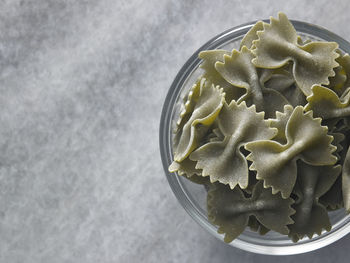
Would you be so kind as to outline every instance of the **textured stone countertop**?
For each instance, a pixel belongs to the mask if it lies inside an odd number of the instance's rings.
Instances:
[[[292,19],[302,20],[323,26],[350,41],[350,6],[348,0],[277,1],[223,0],[210,1],[130,0],[84,1],[36,0],[1,0],[0,5],[0,258],[0,263],[59,262],[85,263],[94,262],[278,262],[350,262],[350,235],[323,249],[298,256],[276,257],[257,255],[227,246],[210,235],[192,220],[178,203],[165,178],[159,154],[158,137],[159,120],[163,102],[173,78],[190,55],[205,42],[222,31],[246,22],[276,15],[281,9]]]

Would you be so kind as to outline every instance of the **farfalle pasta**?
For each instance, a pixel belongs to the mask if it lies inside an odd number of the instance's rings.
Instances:
[[[293,111],[287,123],[285,131],[285,136],[288,142],[284,145],[272,140],[262,140],[250,142],[245,145],[245,149],[251,152],[246,158],[252,162],[250,169],[257,171],[257,179],[264,181],[264,187],[271,187],[273,193],[281,192],[283,198],[289,197],[292,192],[297,176],[297,160],[301,160],[306,163],[315,166],[334,165],[338,159],[332,154],[337,148],[331,144],[333,137],[327,134],[327,128],[321,125],[321,118],[316,119],[312,117],[311,111],[304,113],[302,106],[297,106]]]
[[[234,100],[228,106],[225,102],[218,118],[218,126],[224,136],[223,141],[212,141],[205,144],[190,154],[190,159],[197,162],[196,168],[202,169],[202,176],[209,176],[212,183],[218,181],[223,184],[228,184],[232,190],[238,183],[241,188],[247,188],[248,184],[248,165],[247,160],[241,150],[241,148],[246,142],[265,139],[274,137],[277,131],[269,126],[269,121],[264,119],[264,112],[257,113],[254,105],[248,108],[245,102],[238,104]]]
[[[331,166],[312,166],[300,161],[298,167],[298,176],[294,191],[298,197],[298,201],[292,206],[296,212],[292,217],[294,223],[289,226],[289,236],[295,241],[296,241],[302,238],[306,235],[310,238],[315,234],[321,234],[322,230],[330,231],[331,225],[327,213],[326,207],[319,203],[319,198],[327,192],[337,179],[341,171],[341,165]]]
[[[224,242],[230,242],[239,236],[247,228],[262,235],[272,231],[288,236],[295,242],[305,237],[310,238],[332,228],[327,212],[343,207],[350,214],[350,148],[350,89],[350,56],[342,52],[336,42],[314,41],[300,37],[285,14],[279,13],[277,19],[271,18],[270,23],[259,21],[249,30],[242,40],[238,50],[207,50],[200,53],[202,74],[193,85],[186,97],[176,123],[173,139],[173,161],[168,170],[197,183],[205,185],[208,192],[207,200],[208,220],[218,227],[218,233],[224,234]]]
[[[238,99],[237,103],[244,101],[249,105],[255,105],[257,111],[264,111],[267,117],[272,117],[275,111],[282,109],[284,105],[288,103],[287,99],[280,93],[273,89],[269,89],[264,86],[264,83],[268,81],[272,75],[272,71],[267,69],[260,69],[255,67],[251,62],[254,57],[251,51],[244,45],[240,51],[233,50],[231,55],[224,55],[224,62],[217,61],[215,64],[216,71],[223,76],[226,81],[236,87],[242,88],[246,91],[243,96]]]
[[[208,216],[210,220],[219,226],[218,232],[225,233],[225,241],[230,242],[243,232],[249,221],[249,217],[252,216],[258,220],[262,225],[267,228],[283,234],[288,234],[289,232],[287,225],[293,222],[290,216],[295,212],[291,207],[293,200],[290,198],[284,199],[277,195],[273,195],[269,190],[264,188],[261,181],[254,186],[251,197],[247,198],[242,190],[238,187],[233,190],[221,184],[216,184],[212,186],[208,192]]]
[[[298,40],[298,36],[296,31],[284,13],[279,13],[278,19],[271,18],[270,24],[264,23],[262,31],[257,31],[258,38],[253,41],[253,47],[252,51],[256,57],[252,59],[253,64],[260,68],[268,68],[273,69],[282,67],[290,62],[293,64],[292,73],[298,87],[302,90],[305,95],[311,95],[311,86],[315,84],[324,85],[329,84],[329,77],[335,76],[334,68],[339,65],[335,60],[339,55],[336,51],[339,45],[334,42],[317,42],[312,41],[303,45]]]
[[[215,86],[203,78],[193,88],[193,94],[196,94],[189,97],[189,104],[193,104],[193,110],[193,111],[187,114],[188,108],[185,108],[185,114],[189,115],[188,119],[179,132],[178,130],[179,137],[174,154],[175,161],[180,162],[184,160],[191,152],[195,148],[199,146],[200,141],[207,131],[218,115],[224,103],[224,94],[222,90],[219,86]],[[182,118],[180,122],[181,125]]]

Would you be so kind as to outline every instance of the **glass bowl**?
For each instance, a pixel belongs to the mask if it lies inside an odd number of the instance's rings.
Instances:
[[[195,81],[202,73],[199,67],[201,62],[198,57],[198,53],[203,50],[218,49],[232,50],[234,48],[238,49],[241,40],[246,33],[256,22],[251,22],[228,30],[218,35],[210,40],[200,48],[188,59],[175,78],[169,90],[165,100],[161,116],[160,129],[160,150],[162,161],[167,179],[175,195],[180,203],[192,218],[206,230],[214,236],[223,241],[223,235],[217,233],[217,227],[209,222],[207,218],[206,203],[206,199],[207,193],[203,185],[198,185],[181,176],[174,175],[168,172],[168,168],[173,160],[172,147],[173,131],[179,114],[180,106],[189,89]],[[256,253],[272,255],[289,255],[303,253],[321,248],[338,240],[350,232],[350,216],[345,214],[344,208],[329,213],[332,229],[330,232],[324,232],[319,236],[315,236],[311,239],[305,238],[294,244],[288,237],[272,231],[263,236],[248,229],[243,232],[237,239],[230,243],[230,245],[244,250]],[[304,39],[334,41],[338,43],[341,50],[350,54],[350,43],[333,33],[327,30],[315,25],[303,22],[291,20],[298,34]]]

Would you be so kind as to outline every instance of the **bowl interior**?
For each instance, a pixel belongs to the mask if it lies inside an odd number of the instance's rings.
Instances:
[[[223,49],[227,50],[238,49],[241,40],[245,34],[256,22],[252,22],[229,30],[215,37],[208,42],[197,51],[193,55],[185,64],[176,77],[170,89],[164,105],[161,119],[160,132],[160,148],[164,168],[167,178],[172,189],[179,201],[188,213],[202,226],[212,234],[223,241],[223,235],[217,234],[217,227],[211,224],[207,218],[206,202],[207,192],[203,186],[193,183],[185,178],[168,173],[168,167],[172,161],[172,144],[173,132],[179,113],[181,104],[184,98],[195,81],[203,73],[199,67],[200,61],[198,58],[198,53],[203,50],[214,49]],[[297,254],[311,251],[327,245],[337,240],[350,232],[350,216],[346,215],[344,209],[340,209],[329,213],[332,226],[331,232],[324,232],[319,236],[314,236],[311,240],[307,238],[294,243],[286,236],[277,233],[272,231],[263,236],[248,229],[248,228],[236,239],[229,245],[236,247],[252,252],[264,254],[279,255]],[[299,35],[304,39],[334,41],[338,43],[341,50],[350,54],[350,44],[346,41],[338,36],[320,27],[306,23],[297,21],[292,21]]]

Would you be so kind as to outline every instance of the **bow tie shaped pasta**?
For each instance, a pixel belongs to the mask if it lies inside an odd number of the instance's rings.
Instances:
[[[218,233],[225,233],[224,241],[229,243],[230,242],[243,232],[249,221],[249,217],[253,216],[264,226],[282,234],[288,234],[289,232],[287,225],[293,223],[293,220],[289,217],[296,212],[290,207],[293,202],[292,198],[284,199],[279,195],[275,195],[271,193],[271,189],[265,189],[262,183],[258,182],[254,187],[250,198],[245,197],[244,193],[237,187],[232,190],[228,187],[221,184],[216,184],[209,190],[207,199],[208,215],[209,220],[214,224],[219,226]]]
[[[215,63],[219,61],[224,61],[224,55],[228,55],[232,53],[225,50],[207,50],[199,53],[199,57],[202,61],[201,67],[204,71],[203,77],[212,82],[215,86],[218,85],[224,89],[226,102],[229,103],[233,100],[237,100],[244,95],[244,90],[234,86],[226,81],[217,71],[215,67]]]
[[[233,189],[238,183],[244,190],[248,185],[248,166],[247,161],[240,149],[245,143],[257,140],[270,139],[274,137],[277,131],[269,126],[269,121],[264,120],[264,113],[256,113],[254,105],[248,108],[244,102],[238,104],[233,100],[229,106],[225,102],[218,118],[218,126],[225,137],[222,141],[212,141],[198,148],[190,155],[190,159],[197,162],[196,169],[202,169],[202,176],[210,176],[211,182],[219,181],[220,183],[227,184]]]
[[[287,123],[285,132],[287,143],[283,145],[277,142],[270,140],[263,140],[254,142],[250,142],[245,145],[245,149],[251,152],[246,159],[253,162],[249,169],[257,171],[257,179],[264,180],[264,187],[272,187],[273,193],[281,192],[283,198],[288,198],[292,192],[297,176],[297,170],[296,161],[300,159],[309,164],[317,166],[332,165],[338,160],[332,153],[337,149],[331,144],[333,137],[327,135],[327,128],[321,125],[321,119],[314,119],[311,112],[303,113],[303,107],[297,106],[293,111]]]
[[[345,118],[350,116],[350,87],[345,91],[339,99],[338,95],[334,91],[328,88],[317,85],[312,86],[312,94],[307,97],[308,104],[305,106],[305,110],[313,110],[315,116],[319,116],[326,120],[332,118]]]
[[[219,88],[212,85],[203,78],[198,84],[197,82],[195,89],[199,88],[199,91],[194,92],[199,96],[191,96],[189,99],[189,104],[193,104],[193,111],[188,114],[188,119],[183,126],[181,131],[178,134],[179,139],[175,149],[175,153],[174,157],[175,161],[180,162],[184,160],[199,144],[199,141],[203,138],[209,127],[214,121],[218,115],[223,105],[225,93]]]
[[[338,177],[341,171],[341,165],[331,166],[311,166],[303,162],[298,162],[298,176],[294,191],[298,198],[297,203],[292,207],[297,211],[292,217],[294,224],[289,225],[290,232],[289,235],[295,242],[307,235],[310,239],[316,232],[319,236],[324,228],[328,232],[331,228],[326,208],[318,202],[318,199],[330,189]]]
[[[311,87],[315,84],[329,84],[329,77],[335,76],[334,68],[339,65],[335,60],[339,55],[336,51],[339,45],[334,42],[311,42],[304,45],[300,45],[296,31],[293,26],[289,21],[285,14],[279,12],[278,19],[270,18],[270,24],[264,23],[263,30],[257,32],[258,39],[253,41],[253,47],[252,51],[255,56],[252,61],[255,66],[261,68],[280,68],[289,62],[293,62],[293,74],[297,85],[307,97],[311,94]]]
[[[268,89],[264,87],[264,83],[268,81],[272,74],[272,70],[261,69],[257,69],[251,62],[254,57],[253,53],[246,47],[244,45],[240,51],[233,50],[231,56],[227,55],[224,55],[224,62],[217,61],[215,65],[216,69],[226,81],[234,86],[245,89],[247,92],[236,101],[239,103],[245,100],[248,105],[255,105],[258,112],[259,111],[264,111],[267,117],[273,116],[276,110],[282,109],[284,105],[289,103],[280,93],[272,89]]]

